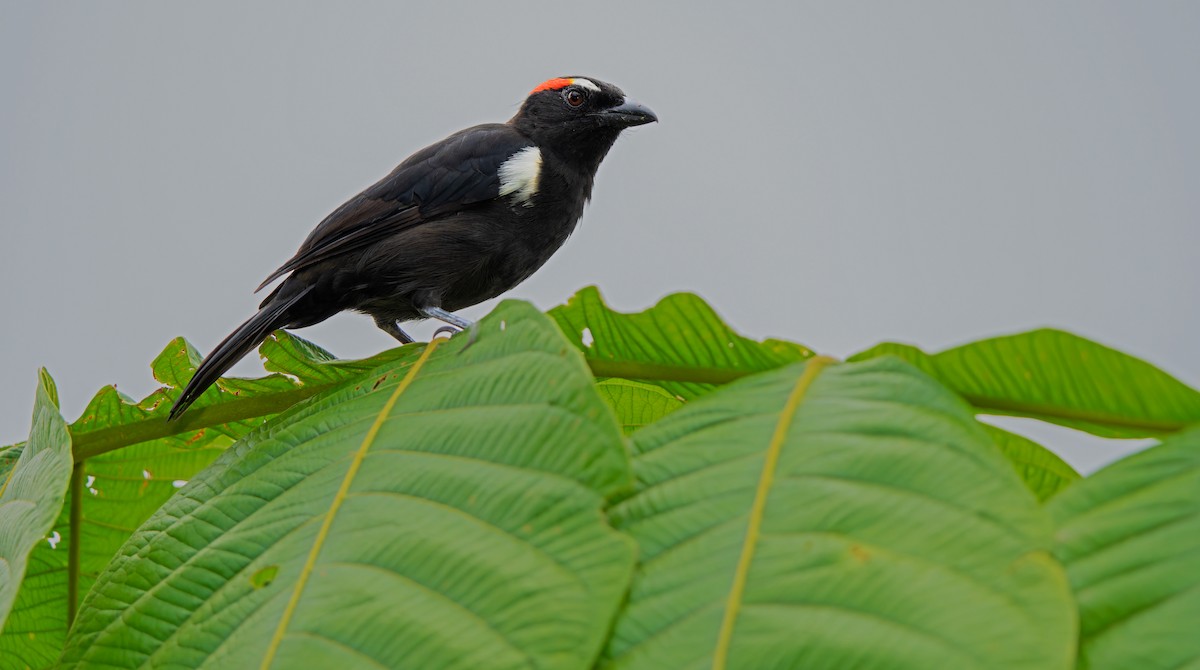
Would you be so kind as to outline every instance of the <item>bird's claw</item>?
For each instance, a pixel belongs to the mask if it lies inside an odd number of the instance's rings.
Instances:
[[[479,329],[473,325],[472,327],[465,329],[461,329],[455,326],[449,325],[443,325],[434,332],[431,339],[436,338],[440,335],[447,334],[450,338],[459,333],[468,332],[468,338],[467,342],[459,352],[460,353],[464,352],[478,341],[478,337]]]

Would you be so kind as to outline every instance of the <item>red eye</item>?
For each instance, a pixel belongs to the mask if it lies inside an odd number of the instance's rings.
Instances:
[[[568,89],[564,94],[564,98],[568,105],[572,107],[579,107],[585,102],[586,98],[584,94],[579,89]]]

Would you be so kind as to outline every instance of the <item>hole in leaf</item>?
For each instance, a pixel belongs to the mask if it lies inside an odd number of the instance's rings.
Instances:
[[[270,585],[278,575],[279,569],[279,565],[269,565],[255,572],[250,578],[251,585],[256,589],[260,589]]]

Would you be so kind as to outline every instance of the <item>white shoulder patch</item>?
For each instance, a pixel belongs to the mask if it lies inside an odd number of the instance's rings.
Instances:
[[[533,206],[532,198],[538,191],[542,159],[539,147],[531,146],[522,149],[511,156],[499,167],[498,173],[500,180],[499,197],[514,195],[513,202],[528,207]]]

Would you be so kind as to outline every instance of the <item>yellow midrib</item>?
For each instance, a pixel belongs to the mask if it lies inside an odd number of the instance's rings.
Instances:
[[[767,496],[772,485],[781,450],[795,414],[807,390],[820,371],[826,366],[837,361],[829,357],[818,356],[809,360],[803,372],[788,397],[770,441],[751,510],[741,554],[736,568],[714,654],[712,670],[725,670],[733,631],[742,602],[748,571],[752,562],[759,537]]]
[[[324,543],[326,540],[334,518],[346,496],[360,466],[383,424],[401,395],[413,381],[421,368],[436,348],[440,340],[434,339],[427,346],[421,355],[396,388],[383,407],[368,431],[356,453],[322,523],[297,581],[292,595],[286,607],[264,656],[260,668],[266,670],[270,667],[274,659]]]

